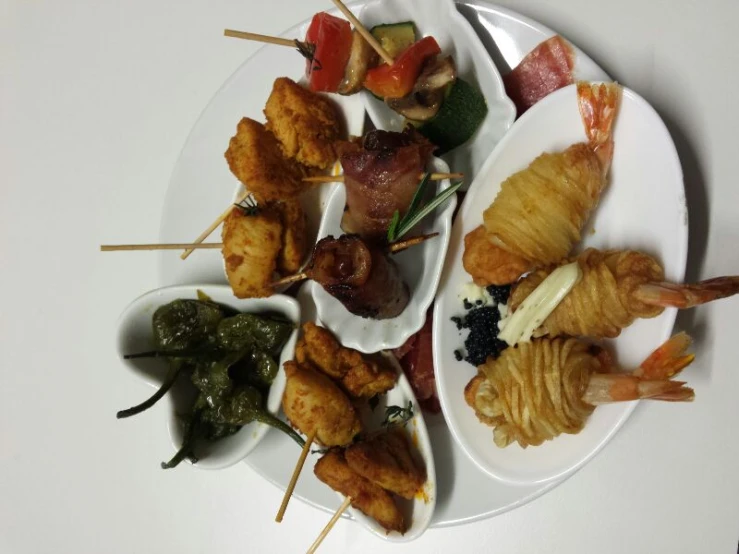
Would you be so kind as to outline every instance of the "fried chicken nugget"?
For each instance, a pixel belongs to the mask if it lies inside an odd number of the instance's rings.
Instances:
[[[388,366],[381,356],[366,356],[355,350],[344,347],[340,344],[329,330],[319,326],[312,322],[306,322],[303,326],[304,335],[296,349],[296,359],[302,363],[309,363],[330,377],[338,381],[350,396],[357,398],[368,398],[387,391],[393,388],[397,380],[398,376],[394,368]]]
[[[228,279],[235,296],[239,298],[266,297],[273,294],[273,289],[268,285],[272,282],[282,244],[281,240],[283,228],[279,215],[267,207],[250,214],[240,209],[233,209],[226,218],[222,227],[223,255]]]
[[[322,95],[313,92],[286,77],[282,77],[275,80],[272,91],[266,104],[264,112],[267,120],[267,127],[277,138],[281,144],[284,155],[310,167],[322,169],[330,169],[338,158],[333,144],[341,138],[342,126],[339,112],[330,99]]]
[[[328,377],[310,367],[291,361],[284,364],[287,381],[282,402],[283,410],[293,426],[306,435],[315,434],[316,440],[325,446],[342,446],[350,443],[356,434],[361,431],[361,424],[356,411],[347,397]]]
[[[276,138],[263,124],[248,118],[242,118],[237,127],[237,133],[230,140],[225,156],[232,173],[242,182],[247,189],[255,194],[260,202],[293,198],[307,188],[302,179],[307,173],[298,163],[285,157]]]
[[[404,431],[397,429],[393,429],[374,436],[368,440],[356,443],[347,448],[345,452],[345,459],[350,468],[355,472],[381,487],[407,499],[413,499],[416,494],[423,486],[426,480],[426,474],[425,469],[417,464],[411,452],[410,444]]]
[[[279,212],[283,226],[282,243],[282,249],[277,261],[277,267],[279,272],[284,275],[297,273],[302,266],[306,256],[308,245],[306,230],[306,217],[299,200],[295,199],[289,199],[274,204],[275,209]]]
[[[511,253],[493,244],[487,237],[487,232],[484,226],[480,225],[464,237],[463,267],[472,276],[474,281],[478,286],[499,285],[504,285],[514,282],[523,274],[531,270],[533,266],[530,262]]]
[[[316,462],[314,469],[315,476],[334,490],[352,499],[352,506],[368,516],[374,519],[384,528],[388,530],[403,533],[407,530],[407,525],[402,514],[389,493],[377,485],[353,471],[348,465],[343,452],[338,449],[332,449]]]

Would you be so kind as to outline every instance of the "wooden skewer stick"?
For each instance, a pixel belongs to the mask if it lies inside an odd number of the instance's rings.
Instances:
[[[439,235],[438,231],[430,234],[416,236],[405,240],[393,243],[388,246],[388,251],[391,253],[396,253],[411,247],[422,243],[426,241]]]
[[[344,4],[341,0],[332,0],[335,5],[352,24],[357,31],[362,35],[369,44],[388,65],[393,65],[394,60],[375,38],[354,15]]]
[[[111,251],[140,251],[163,250],[201,249],[219,249],[223,247],[223,243],[153,243],[151,244],[131,244],[109,245],[101,245],[100,250],[104,252]]]
[[[300,273],[285,277],[271,283],[269,286],[273,287],[277,287],[300,281],[304,280],[309,278],[306,272]]]
[[[247,199],[247,197],[251,194],[249,191],[245,191],[237,200],[235,203],[229,205],[229,206],[208,228],[195,239],[194,244],[200,244],[223,222],[235,207],[235,204],[239,204]],[[180,258],[184,260],[194,251],[194,247],[190,247],[181,254]]]
[[[296,42],[293,40],[265,35],[228,29],[224,29],[224,36],[260,42],[296,48]]]
[[[282,520],[288,504],[300,474],[304,465],[305,460],[315,437],[315,430],[308,437],[300,455],[290,481],[275,519],[279,524]]]
[[[344,175],[323,175],[319,176],[304,177],[301,181],[314,183],[335,182],[343,182],[345,178]],[[464,173],[431,173],[429,179],[433,181],[448,179],[460,179],[464,177]],[[419,180],[422,179],[424,174],[419,174]]]
[[[306,554],[314,554],[317,549],[339,519],[341,515],[348,507],[352,501],[352,497],[346,497],[341,505],[334,514],[328,523],[308,550]]]
[[[402,241],[396,242],[388,246],[388,251],[391,253],[396,253],[426,241],[439,235],[438,231],[430,234],[416,236]],[[304,272],[285,277],[271,283],[270,286],[274,288],[307,279],[309,278],[308,274]]]

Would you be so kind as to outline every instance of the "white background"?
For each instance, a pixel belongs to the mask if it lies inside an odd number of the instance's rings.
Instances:
[[[158,462],[170,452],[162,405],[146,416],[117,422],[113,414],[147,391],[137,380],[122,372],[111,345],[117,315],[132,298],[158,285],[155,253],[100,254],[98,244],[156,241],[168,177],[191,126],[214,92],[257,46],[221,37],[225,27],[276,34],[330,4],[316,0],[216,0],[199,2],[182,0],[0,0],[0,375],[0,552],[211,553],[302,552],[328,520],[326,514],[293,501],[282,525],[272,522],[282,494],[242,464],[220,472],[159,469]],[[403,546],[386,545],[351,522],[341,520],[324,544],[322,552],[490,552],[605,553],[636,552],[735,553],[739,536],[739,371],[737,325],[739,297],[683,314],[678,323],[697,337],[698,361],[683,374],[697,392],[692,405],[642,404],[611,444],[579,473],[547,495],[506,515],[466,526],[430,531],[417,541]],[[739,72],[738,3],[733,0],[622,0],[608,3],[589,0],[499,0],[503,4],[556,29],[593,57],[609,73],[641,94],[657,108],[671,129],[684,166],[691,227],[689,278],[739,273]]]

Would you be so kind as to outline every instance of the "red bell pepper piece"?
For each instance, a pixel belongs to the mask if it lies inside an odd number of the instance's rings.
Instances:
[[[350,22],[333,16],[324,12],[315,14],[306,33],[305,42],[314,48],[312,59],[307,59],[306,66],[306,76],[308,80],[310,89],[314,91],[336,92],[344,76],[344,72],[351,52],[352,34]]]
[[[377,96],[384,98],[402,98],[411,92],[421,72],[423,65],[429,58],[439,54],[441,50],[436,40],[432,37],[428,36],[414,43],[400,54],[392,66],[385,64],[379,66],[368,71],[364,85],[368,90]]]

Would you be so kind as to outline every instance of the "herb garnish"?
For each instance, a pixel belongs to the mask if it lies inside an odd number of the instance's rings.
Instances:
[[[409,400],[406,408],[394,405],[388,406],[385,409],[385,418],[381,425],[388,427],[392,425],[403,425],[413,418],[414,415],[412,401]]]
[[[419,222],[436,208],[443,203],[457,191],[462,184],[462,181],[453,184],[436,195],[433,199],[423,206],[419,207],[421,201],[424,195],[431,174],[427,171],[420,182],[412,199],[407,212],[403,218],[400,217],[400,213],[396,210],[389,226],[387,236],[388,242],[393,243],[408,232]]]
[[[244,215],[248,216],[252,216],[258,214],[259,207],[256,199],[253,194],[250,194],[239,203],[233,205],[242,211]]]

